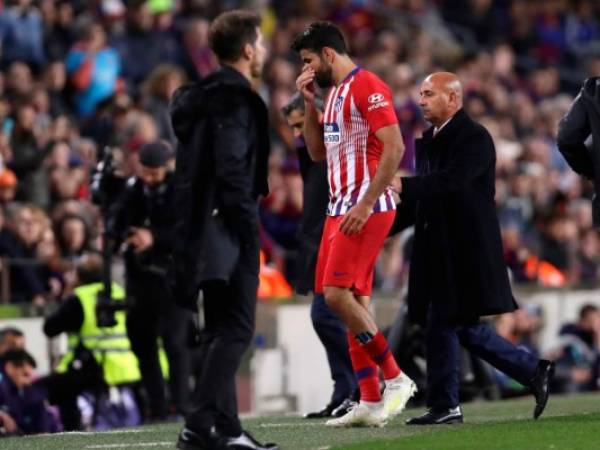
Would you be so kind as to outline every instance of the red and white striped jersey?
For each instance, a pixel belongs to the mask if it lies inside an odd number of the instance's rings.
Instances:
[[[384,144],[374,135],[376,131],[385,126],[398,123],[394,109],[390,90],[386,84],[373,73],[357,67],[346,77],[340,85],[331,89],[327,96],[323,118],[324,140],[327,155],[329,190],[329,203],[327,213],[330,217],[343,215],[363,197],[377,170]],[[373,212],[382,212],[395,209],[395,204],[389,187],[374,204]]]

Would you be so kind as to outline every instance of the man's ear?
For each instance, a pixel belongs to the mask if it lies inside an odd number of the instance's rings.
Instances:
[[[328,47],[324,47],[322,50],[322,56],[325,61],[329,64],[332,64],[335,58],[335,51],[332,49]]]
[[[255,51],[253,46],[251,44],[247,43],[244,46],[242,54],[243,57],[248,60],[252,60],[254,52]]]
[[[448,102],[451,103],[456,103],[457,105],[458,99],[456,92],[452,91],[448,92]]]

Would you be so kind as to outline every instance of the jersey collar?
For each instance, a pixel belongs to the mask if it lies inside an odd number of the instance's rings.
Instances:
[[[343,79],[341,84],[345,83],[346,82],[360,70],[360,66],[357,66]]]

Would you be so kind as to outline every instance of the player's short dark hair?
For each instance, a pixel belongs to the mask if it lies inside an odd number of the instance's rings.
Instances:
[[[35,360],[32,355],[23,349],[11,349],[2,354],[2,359],[3,363],[11,362],[14,366],[18,367],[22,367],[27,364],[35,368],[36,364]]]
[[[212,23],[209,30],[209,45],[220,61],[225,62],[235,62],[241,57],[245,45],[248,44],[254,45],[258,37],[257,30],[261,23],[260,17],[256,14],[252,12],[243,10],[233,10],[220,14]]]
[[[292,96],[288,102],[281,110],[282,114],[286,117],[296,110],[300,111],[300,112],[304,113],[305,109],[304,100],[302,96],[299,92],[295,92]]]
[[[313,23],[295,38],[291,46],[292,50],[298,53],[302,50],[308,50],[319,54],[324,47],[330,47],[340,54],[347,54],[347,49],[344,37],[340,29],[332,23],[327,21],[319,21]]]
[[[592,304],[584,304],[586,305],[582,306],[579,312],[579,316],[580,320],[582,320],[586,318],[590,313],[598,312],[599,308],[596,306]]]

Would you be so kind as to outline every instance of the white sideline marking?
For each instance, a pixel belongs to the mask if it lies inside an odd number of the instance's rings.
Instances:
[[[102,431],[75,431],[55,433],[50,433],[33,435],[30,437],[50,437],[59,436],[61,437],[73,435],[86,435],[84,436],[93,435],[130,434],[145,433],[149,433],[158,431],[158,428],[146,428],[142,429],[118,429]]]
[[[322,423],[264,423],[257,426],[260,428],[273,428],[292,427],[296,428],[297,427],[322,427],[325,425]]]
[[[140,443],[122,444],[108,444],[88,445],[83,448],[90,449],[108,449],[119,448],[148,447],[165,447],[169,446],[173,447],[175,445],[174,442],[138,442]]]

